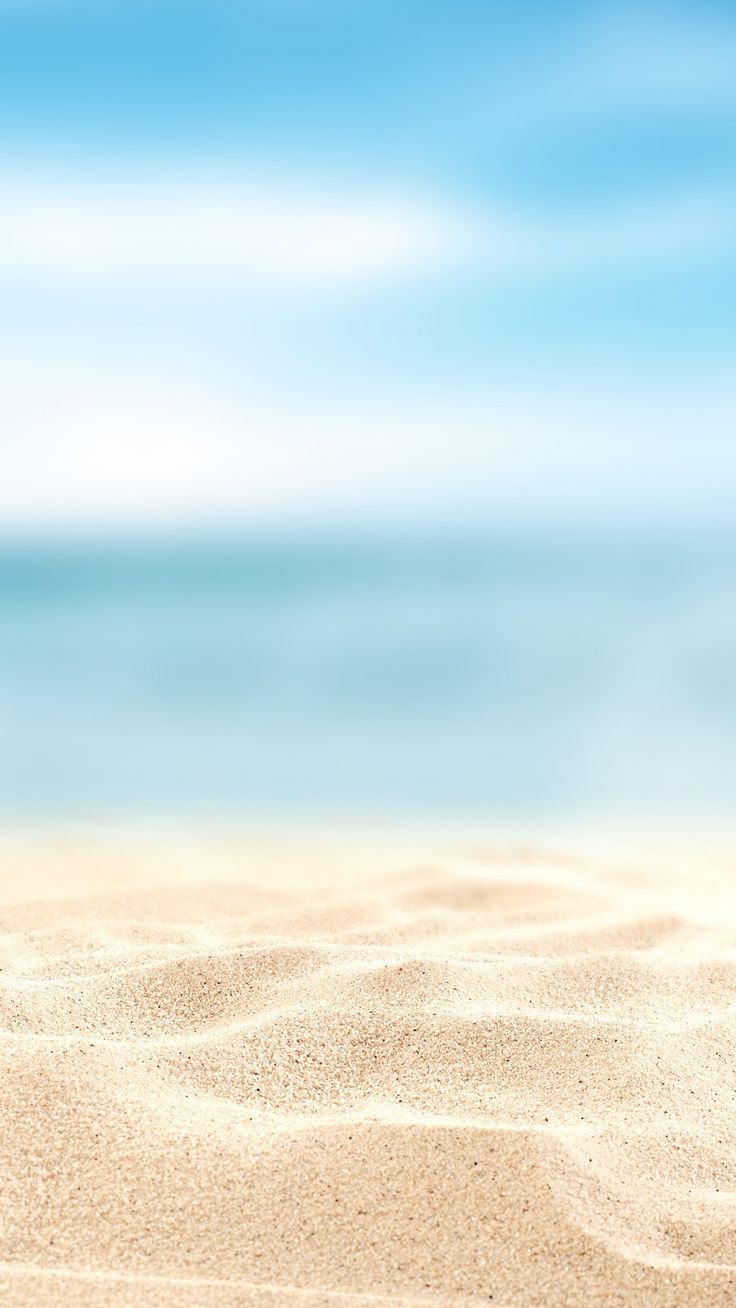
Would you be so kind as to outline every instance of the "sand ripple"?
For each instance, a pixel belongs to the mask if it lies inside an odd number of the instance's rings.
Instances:
[[[5,904],[0,942],[1,1301],[10,1305],[357,1305],[482,1304],[582,1308],[592,1305],[725,1305],[736,1300],[736,924],[730,868],[709,877],[529,849],[444,849],[429,859],[376,855],[375,869],[351,876],[349,842],[343,850],[345,869],[320,879],[318,855],[306,844],[299,876],[257,875],[246,844],[230,851],[220,880],[211,856],[207,878],[145,886],[139,876],[106,892],[60,895],[57,864],[54,893]]]

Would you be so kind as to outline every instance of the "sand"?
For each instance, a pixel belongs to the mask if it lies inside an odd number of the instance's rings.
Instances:
[[[0,843],[2,924],[0,1304],[12,1306],[293,1305],[359,1308],[377,1305],[611,1306],[725,1306],[736,1301],[736,865],[727,852],[666,845],[621,849],[586,842],[294,836],[269,838],[8,834]]]

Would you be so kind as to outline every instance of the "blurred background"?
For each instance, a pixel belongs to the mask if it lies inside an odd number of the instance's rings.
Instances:
[[[0,0],[0,816],[6,819],[367,820],[728,820],[736,781],[736,432],[736,11],[726,0],[660,4],[406,0]]]

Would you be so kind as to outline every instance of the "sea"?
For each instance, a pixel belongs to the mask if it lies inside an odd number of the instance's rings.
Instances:
[[[585,531],[500,529],[406,532],[303,531],[147,538],[5,540],[0,546],[0,818],[7,820],[170,820],[233,822],[415,821],[730,820],[736,799],[736,534]]]

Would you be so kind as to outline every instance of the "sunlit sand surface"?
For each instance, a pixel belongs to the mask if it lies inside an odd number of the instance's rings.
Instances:
[[[719,1307],[736,1300],[736,860],[723,851],[644,842],[627,848],[596,840],[533,842],[414,838],[38,836],[8,835],[2,843],[0,1301],[6,1305],[216,1308],[233,1305],[475,1305],[592,1308],[593,1304]]]

